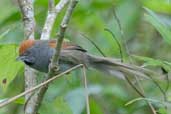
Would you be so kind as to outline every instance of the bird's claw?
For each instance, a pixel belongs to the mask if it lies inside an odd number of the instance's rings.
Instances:
[[[54,65],[52,69],[53,71],[56,75],[59,74],[60,69],[59,65]]]
[[[59,71],[60,68],[59,65],[55,64],[54,66],[52,63],[49,65],[49,70],[52,70],[53,73],[58,74],[59,74],[60,69]]]

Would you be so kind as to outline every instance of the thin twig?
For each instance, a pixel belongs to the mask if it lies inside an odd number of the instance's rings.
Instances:
[[[89,99],[89,94],[87,84],[86,71],[85,66],[82,67],[83,77],[84,83],[85,93],[86,107],[87,114],[90,114],[90,110]]]
[[[145,98],[147,97],[144,95],[145,94],[141,92],[130,80],[127,75],[124,75],[125,78],[129,85],[142,97]],[[146,101],[150,108],[153,114],[157,114],[155,109],[153,105],[148,101]]]
[[[116,10],[113,10],[113,14],[116,20],[119,27],[119,29],[121,33],[122,40],[120,41],[123,41],[124,47],[125,45],[125,50],[128,55],[128,57],[130,57],[130,53],[128,48],[126,44],[126,41],[123,39],[125,39],[124,32],[121,25],[120,21],[115,11]]]
[[[80,33],[82,36],[92,43],[95,47],[101,54],[103,57],[106,57],[102,50],[98,47],[96,43],[89,38],[89,37],[82,33]]]
[[[165,95],[164,93],[164,101],[167,102],[168,101],[167,94],[168,91],[170,86],[170,82],[169,77],[167,72],[166,74],[166,87],[164,91]],[[169,107],[165,106],[166,111],[169,109],[167,108]]]
[[[164,99],[164,101],[168,101],[167,98],[167,93],[166,95],[167,90],[163,89],[156,80],[155,80],[151,77],[150,77],[152,81],[158,88],[162,94]],[[167,107],[166,108],[167,110]]]
[[[169,77],[167,72],[166,77],[166,86],[164,91],[166,92],[164,93],[167,93],[169,89],[170,85],[170,82]]]
[[[67,70],[66,71],[59,74],[55,76],[54,76],[51,78],[47,80],[46,81],[39,84],[23,92],[18,95],[15,96],[2,102],[0,102],[0,108],[1,108],[9,104],[19,98],[32,92],[40,88],[45,86],[56,79],[63,76],[64,75],[74,70],[83,66],[84,65],[80,64],[78,65],[77,65]]]
[[[112,31],[106,28],[104,30],[110,33],[113,37],[117,44],[118,45],[121,58],[121,62],[124,62],[123,53],[122,54],[122,49],[121,45],[119,41],[115,36]]]
[[[52,30],[52,28],[56,19],[58,15],[64,7],[69,1],[70,0],[60,0],[58,4],[54,7],[54,0],[49,0],[49,9],[45,23],[45,24],[42,31],[41,38],[39,39],[43,40],[47,40],[50,39],[50,35]]]
[[[164,95],[164,101],[168,101],[167,97],[167,93],[169,89],[170,85],[170,79],[169,81],[168,71],[167,71],[162,67],[161,66],[161,70],[164,72],[162,73],[166,75],[166,86],[164,90],[163,90],[165,94]]]

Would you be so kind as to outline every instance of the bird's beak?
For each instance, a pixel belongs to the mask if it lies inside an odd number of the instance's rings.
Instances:
[[[18,56],[16,59],[16,61],[23,61],[25,58],[25,56]]]

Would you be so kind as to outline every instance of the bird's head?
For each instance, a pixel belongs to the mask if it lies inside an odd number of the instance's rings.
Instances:
[[[30,40],[26,40],[21,43],[19,47],[19,58],[18,56],[17,60],[20,60],[24,62],[25,64],[30,65],[34,64],[35,60],[34,55],[31,48],[34,47],[35,43],[35,40],[29,39]]]
[[[27,65],[40,71],[44,72],[48,72],[48,67],[50,60],[50,59],[52,56],[54,52],[54,48],[53,47],[55,46],[56,42],[57,41],[49,42],[50,41],[36,40],[29,39],[24,41],[20,44],[19,49],[19,58],[18,56],[17,60],[21,60],[22,61]]]

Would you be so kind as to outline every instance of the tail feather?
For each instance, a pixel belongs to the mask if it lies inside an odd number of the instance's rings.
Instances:
[[[105,73],[107,73],[111,75],[113,75],[122,79],[124,79],[125,75],[134,75],[139,76],[144,78],[148,78],[148,76],[150,72],[150,71],[147,70],[143,68],[133,65],[131,65],[123,63],[118,59],[112,59],[104,57],[99,57],[91,55],[88,55],[89,65],[94,68]]]

